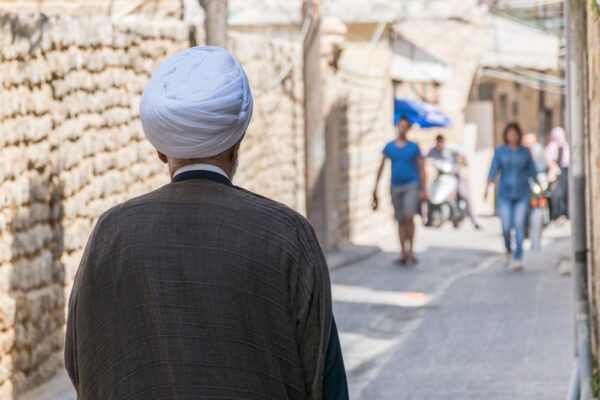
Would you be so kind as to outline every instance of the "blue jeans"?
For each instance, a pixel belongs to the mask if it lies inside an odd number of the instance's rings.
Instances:
[[[512,252],[511,241],[511,230],[514,229],[516,233],[516,248],[513,257],[516,260],[521,260],[523,255],[522,245],[526,232],[526,221],[530,204],[530,197],[524,197],[526,198],[514,200],[502,198],[498,198],[498,212],[501,220],[504,239],[507,252]]]

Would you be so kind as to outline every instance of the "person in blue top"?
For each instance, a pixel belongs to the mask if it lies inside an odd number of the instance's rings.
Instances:
[[[512,262],[514,270],[523,270],[523,250],[522,246],[526,231],[526,220],[529,212],[531,190],[530,185],[530,180],[538,181],[535,165],[529,150],[521,144],[523,133],[518,123],[511,123],[506,126],[503,134],[505,145],[496,148],[490,170],[484,196],[487,200],[490,185],[494,182],[498,174],[500,175],[497,198],[498,212],[501,220],[506,252],[506,259],[505,266],[509,266]],[[514,228],[516,235],[516,247],[513,254],[511,243],[511,232]]]
[[[373,196],[375,205],[377,201],[377,191],[380,178],[387,158],[391,160],[391,195],[399,230],[399,236],[402,254],[395,262],[403,265],[409,262],[413,264],[419,263],[413,252],[413,246],[415,229],[414,216],[420,212],[420,203],[428,198],[423,157],[418,145],[406,138],[411,125],[410,119],[402,116],[397,125],[398,138],[385,146],[380,166],[377,174]]]

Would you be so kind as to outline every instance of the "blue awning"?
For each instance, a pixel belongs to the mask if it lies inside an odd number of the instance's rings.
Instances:
[[[431,104],[418,100],[394,98],[394,124],[395,126],[401,117],[406,117],[410,119],[411,123],[416,124],[423,128],[438,127],[446,127],[451,125],[451,121],[452,120]]]

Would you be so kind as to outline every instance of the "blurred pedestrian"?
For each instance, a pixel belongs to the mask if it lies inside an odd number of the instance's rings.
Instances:
[[[506,252],[505,265],[508,266],[512,263],[514,270],[523,270],[523,242],[526,231],[526,223],[530,202],[530,178],[537,182],[535,166],[530,151],[521,144],[523,133],[518,123],[509,123],[504,130],[503,135],[505,145],[496,148],[490,170],[484,196],[487,200],[490,185],[495,182],[498,173],[500,177],[497,192],[497,202],[498,212],[501,220]],[[511,236],[514,229],[516,244],[514,254],[512,248],[512,240]]]
[[[538,141],[537,136],[533,133],[528,133],[524,135],[522,142],[523,146],[529,149],[533,159],[537,174],[537,183],[531,181],[532,192],[530,205],[531,207],[528,220],[529,224],[529,235],[532,242],[532,248],[538,252],[541,248],[541,238],[544,225],[548,222],[549,212],[548,204],[549,200],[546,194],[548,190],[547,167],[544,154],[544,149]]]
[[[570,149],[566,137],[566,133],[564,129],[560,127],[556,127],[550,133],[551,139],[545,149],[545,158],[549,168],[549,178],[551,182],[552,194],[552,218],[562,225],[568,218],[568,169],[570,162]]]
[[[239,62],[227,51],[216,47],[194,47],[173,55],[157,68],[141,95],[140,115],[144,133],[157,151],[159,159],[167,164],[172,182],[151,193],[116,206],[101,216],[90,238],[76,276],[69,303],[65,349],[65,366],[80,399],[263,399],[348,399],[346,377],[332,307],[328,267],[314,232],[308,221],[296,212],[280,204],[231,185],[241,144],[252,115],[253,101],[247,77]]]
[[[377,175],[373,195],[376,203],[378,184],[387,158],[391,161],[391,193],[392,201],[395,211],[395,217],[398,222],[398,227],[401,250],[401,257],[394,262],[405,265],[407,263],[417,264],[418,260],[414,254],[414,244],[415,226],[414,219],[415,215],[420,213],[420,205],[428,196],[423,156],[418,145],[406,138],[411,126],[410,120],[406,117],[401,117],[397,125],[397,139],[388,143],[383,150],[383,155]]]
[[[536,170],[538,174],[544,173],[549,169],[546,162],[544,148],[538,141],[537,135],[533,133],[528,133],[523,136],[522,145],[531,151],[530,152],[532,156]]]
[[[476,230],[477,229],[481,229],[476,215],[473,210],[467,183],[464,175],[463,170],[466,165],[466,157],[462,148],[457,144],[451,142],[447,142],[444,136],[440,134],[436,138],[436,145],[431,148],[426,157],[428,159],[444,161],[451,163],[456,169],[456,173],[458,180],[458,194],[461,199],[465,201],[467,214],[471,220]]]

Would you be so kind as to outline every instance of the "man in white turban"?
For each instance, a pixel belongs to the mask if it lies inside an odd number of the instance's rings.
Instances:
[[[117,206],[101,216],[87,244],[70,297],[65,348],[65,365],[80,399],[348,399],[347,385],[337,331],[333,317],[328,268],[309,221],[289,208],[231,185],[241,143],[252,115],[253,101],[246,75],[238,61],[224,49],[213,47],[194,47],[171,56],[154,73],[141,96],[140,113],[143,129],[162,161],[168,164],[172,182],[160,189]]]

